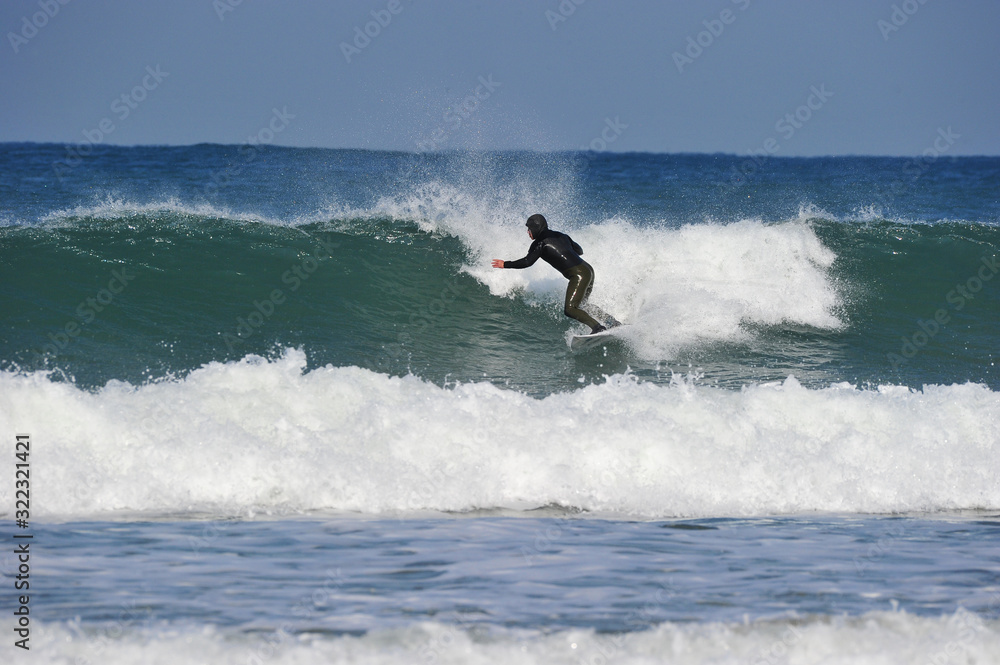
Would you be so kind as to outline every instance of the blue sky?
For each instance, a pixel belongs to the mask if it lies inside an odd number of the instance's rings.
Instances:
[[[806,156],[836,154],[915,155],[945,144],[948,154],[1000,154],[1000,2],[989,0],[708,0],[697,2],[618,0],[376,0],[372,1],[182,0],[3,0],[0,13],[4,42],[0,47],[0,141],[103,142],[113,144],[243,143],[251,139],[280,145],[406,150],[455,148],[560,150],[586,147],[619,151],[761,153]]]

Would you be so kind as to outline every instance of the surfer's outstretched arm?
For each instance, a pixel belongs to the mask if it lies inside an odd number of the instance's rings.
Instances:
[[[507,261],[500,259],[494,259],[491,265],[495,268],[499,268],[518,269],[530,267],[541,257],[542,251],[541,243],[536,241],[532,245],[527,256],[521,259],[513,261]]]

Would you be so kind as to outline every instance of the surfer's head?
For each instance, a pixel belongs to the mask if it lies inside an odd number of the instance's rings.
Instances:
[[[539,214],[533,214],[526,220],[526,225],[532,238],[537,238],[539,234],[548,229],[547,222],[543,215]]]

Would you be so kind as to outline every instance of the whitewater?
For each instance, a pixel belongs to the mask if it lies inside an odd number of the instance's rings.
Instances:
[[[981,385],[927,386],[918,391],[892,385],[862,390],[844,383],[810,391],[793,378],[734,391],[704,386],[683,377],[661,386],[620,374],[600,383],[538,399],[482,382],[439,387],[413,376],[390,377],[359,368],[322,367],[307,371],[305,353],[288,349],[279,359],[248,357],[236,363],[211,363],[181,379],[136,386],[114,381],[94,394],[37,374],[0,377],[0,423],[8,432],[25,423],[46,446],[38,453],[36,514],[68,518],[120,511],[166,514],[189,512],[223,515],[324,510],[375,513],[421,510],[460,511],[557,505],[605,514],[648,518],[769,515],[817,511],[869,513],[994,509],[1000,506],[1000,432],[1000,396]],[[11,504],[12,487],[4,487],[0,499]]]
[[[748,181],[730,181],[738,156],[564,153],[395,153],[267,147],[226,186],[203,186],[239,159],[239,146],[102,147],[58,183],[50,172],[65,145],[3,144],[0,158],[0,433],[30,437],[30,526],[15,527],[14,458],[0,474],[0,511],[12,531],[31,536],[32,662],[835,663],[1000,662],[1000,379],[996,355],[1000,297],[993,267],[1000,248],[996,158],[941,159],[912,177],[903,158],[769,159]],[[521,258],[528,248],[523,220],[538,211],[581,244],[597,275],[592,302],[631,326],[601,348],[573,354],[566,341],[579,325],[561,315],[565,279],[542,263],[521,271],[490,269],[491,258]],[[21,564],[6,547],[0,565],[9,589]]]

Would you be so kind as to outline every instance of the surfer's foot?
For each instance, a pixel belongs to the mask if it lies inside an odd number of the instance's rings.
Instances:
[[[612,328],[617,327],[623,325],[622,323],[617,320],[613,318],[609,318],[609,320],[607,323],[607,328]]]
[[[608,329],[604,326],[600,324],[597,325],[592,327],[591,334],[595,334],[606,330]]]

